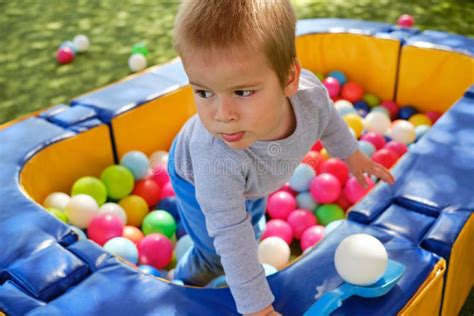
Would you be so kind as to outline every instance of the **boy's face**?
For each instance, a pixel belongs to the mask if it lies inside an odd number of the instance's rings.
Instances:
[[[260,140],[276,140],[288,136],[294,129],[294,115],[287,97],[297,93],[300,69],[297,63],[293,66],[284,88],[282,88],[275,71],[268,66],[265,56],[242,48],[236,55],[226,50],[213,53],[202,58],[198,54],[183,58],[183,63],[193,89],[198,114],[202,123],[210,133],[224,141],[232,149],[245,149]]]

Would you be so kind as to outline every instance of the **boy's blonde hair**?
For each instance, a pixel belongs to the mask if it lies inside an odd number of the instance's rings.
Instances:
[[[295,43],[295,30],[296,18],[293,10],[288,0],[184,0],[180,7],[175,21],[174,36],[174,48],[183,59],[188,54],[194,54],[198,53],[206,55],[217,49],[243,49],[248,48],[253,49],[265,55],[269,65],[275,72],[282,86],[286,83],[287,78],[290,67],[295,61],[296,56]]]

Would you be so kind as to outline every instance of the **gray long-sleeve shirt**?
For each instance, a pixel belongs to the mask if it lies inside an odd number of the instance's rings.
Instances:
[[[333,106],[323,85],[311,72],[303,69],[297,94],[289,98],[296,117],[296,128],[292,135],[284,139],[276,141],[258,141],[247,149],[239,150],[231,149],[221,140],[210,134],[201,123],[197,114],[188,120],[176,138],[175,151],[175,167],[178,174],[196,187],[196,198],[205,216],[208,235],[214,238],[214,246],[221,259],[227,281],[240,313],[255,312],[272,303],[274,299],[268,284],[262,267],[257,258],[257,243],[250,220],[245,208],[245,200],[265,197],[287,182],[303,157],[317,140],[321,139],[331,156],[346,158],[358,148],[358,144]]]

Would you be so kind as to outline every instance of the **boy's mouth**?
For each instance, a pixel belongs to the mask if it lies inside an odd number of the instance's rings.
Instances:
[[[245,133],[244,131],[235,133],[232,134],[228,134],[222,133],[222,136],[225,141],[230,142],[235,142],[240,141],[243,137]]]

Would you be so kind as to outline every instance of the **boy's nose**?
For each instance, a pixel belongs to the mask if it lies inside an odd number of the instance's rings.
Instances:
[[[237,119],[237,116],[233,108],[232,102],[229,100],[221,100],[217,106],[217,108],[215,114],[215,119],[220,122],[228,122],[233,121]]]

